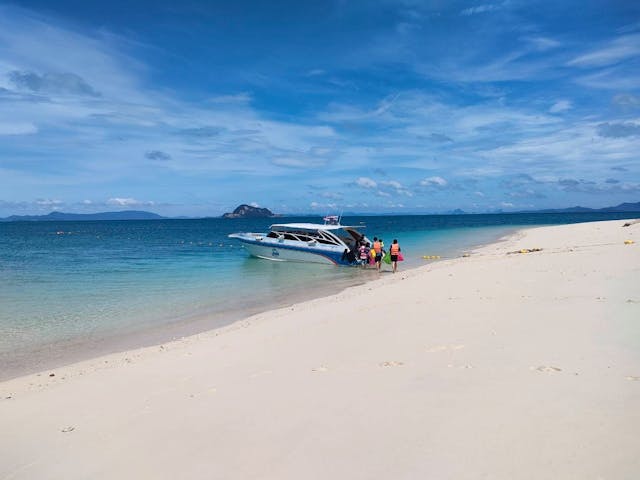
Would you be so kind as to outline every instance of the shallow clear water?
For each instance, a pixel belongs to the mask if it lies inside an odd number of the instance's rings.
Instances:
[[[227,234],[239,231],[266,231],[274,219],[204,219],[186,220],[76,222],[28,222],[0,223],[0,377],[11,369],[19,369],[36,357],[61,355],[71,345],[97,345],[109,338],[122,337],[168,325],[186,324],[195,318],[209,318],[206,328],[227,323],[245,314],[331,292],[378,277],[376,272],[361,269],[309,264],[271,262],[250,257],[239,242],[227,238]],[[403,269],[424,264],[423,255],[457,256],[465,249],[492,241],[521,226],[579,222],[627,217],[621,214],[514,214],[508,215],[394,216],[344,218],[342,224],[365,225],[367,237],[382,236],[387,247],[395,237],[399,239],[406,260],[399,266]],[[318,222],[320,218],[290,217],[277,222]]]

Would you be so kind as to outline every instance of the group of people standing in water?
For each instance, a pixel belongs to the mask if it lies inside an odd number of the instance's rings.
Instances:
[[[394,239],[390,247],[388,253],[385,249],[384,243],[382,238],[374,237],[372,246],[369,242],[359,244],[357,248],[359,262],[364,268],[368,265],[375,265],[376,269],[380,272],[382,262],[385,255],[389,253],[390,261],[394,274],[397,270],[397,265],[398,261],[402,260],[401,249],[397,239]]]

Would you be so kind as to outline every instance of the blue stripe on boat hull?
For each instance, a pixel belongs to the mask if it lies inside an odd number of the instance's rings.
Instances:
[[[247,250],[254,256],[265,259],[277,261],[292,261],[342,265],[350,265],[349,262],[342,260],[342,252],[317,251],[315,247],[303,248],[294,246],[278,244],[279,245],[271,245],[267,243],[249,241],[239,238],[246,246]]]

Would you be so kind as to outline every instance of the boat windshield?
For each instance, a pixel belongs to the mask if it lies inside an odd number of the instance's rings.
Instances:
[[[322,244],[333,245],[340,245],[340,242],[332,235],[324,231],[303,229],[287,228],[280,226],[273,228],[266,237],[305,242],[315,241]]]

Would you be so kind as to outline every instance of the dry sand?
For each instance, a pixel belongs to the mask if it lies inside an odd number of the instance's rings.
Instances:
[[[435,263],[412,271],[382,274],[381,279],[334,295],[254,316],[229,327],[159,346],[120,353],[0,383],[0,479],[386,479],[638,479],[640,473],[640,224],[613,221],[529,229],[507,240],[475,251],[470,257]],[[509,254],[524,248],[542,251]]]

